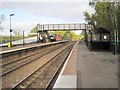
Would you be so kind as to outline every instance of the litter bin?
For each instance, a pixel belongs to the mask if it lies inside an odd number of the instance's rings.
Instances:
[[[8,43],[8,47],[11,48],[11,45],[9,41]]]

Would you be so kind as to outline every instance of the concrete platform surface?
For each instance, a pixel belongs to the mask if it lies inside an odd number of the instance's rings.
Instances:
[[[81,41],[78,45],[77,62],[77,88],[118,88],[118,57],[117,55],[113,55],[111,52],[99,51],[90,51],[88,50],[86,45],[82,42]]]
[[[88,50],[88,49],[84,42],[81,41],[81,42],[76,43],[76,44],[65,64],[55,84],[53,88],[55,88],[52,90],[55,90],[57,88],[70,88],[75,90],[75,88],[112,88],[118,88],[118,57],[117,55],[113,55],[111,52],[101,51],[92,51]]]

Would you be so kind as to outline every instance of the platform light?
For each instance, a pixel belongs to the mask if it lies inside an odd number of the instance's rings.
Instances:
[[[14,16],[14,14],[10,14],[10,45],[12,48],[12,36],[11,31],[12,33],[11,24],[11,16]]]

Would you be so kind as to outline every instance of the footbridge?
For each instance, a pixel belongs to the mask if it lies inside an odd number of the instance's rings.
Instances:
[[[91,25],[88,25],[84,23],[78,23],[74,24],[42,24],[44,25],[40,24],[37,24],[38,30],[39,31],[54,31],[63,30],[61,31],[70,30],[82,30],[91,29]]]
[[[37,39],[39,42],[40,38],[40,37],[47,38],[45,39],[49,39],[49,36],[48,31],[64,31],[71,30],[69,31],[78,30],[83,30],[86,34],[87,32],[88,31],[92,29],[92,25],[88,25],[84,23],[72,23],[70,24],[37,24],[37,30],[38,28],[37,35]]]

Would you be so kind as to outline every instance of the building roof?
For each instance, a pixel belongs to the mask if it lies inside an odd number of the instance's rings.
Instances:
[[[98,34],[105,34],[103,33],[107,34],[105,33],[109,34],[111,32],[101,27],[100,27],[98,28],[97,29],[93,31],[93,33]]]

